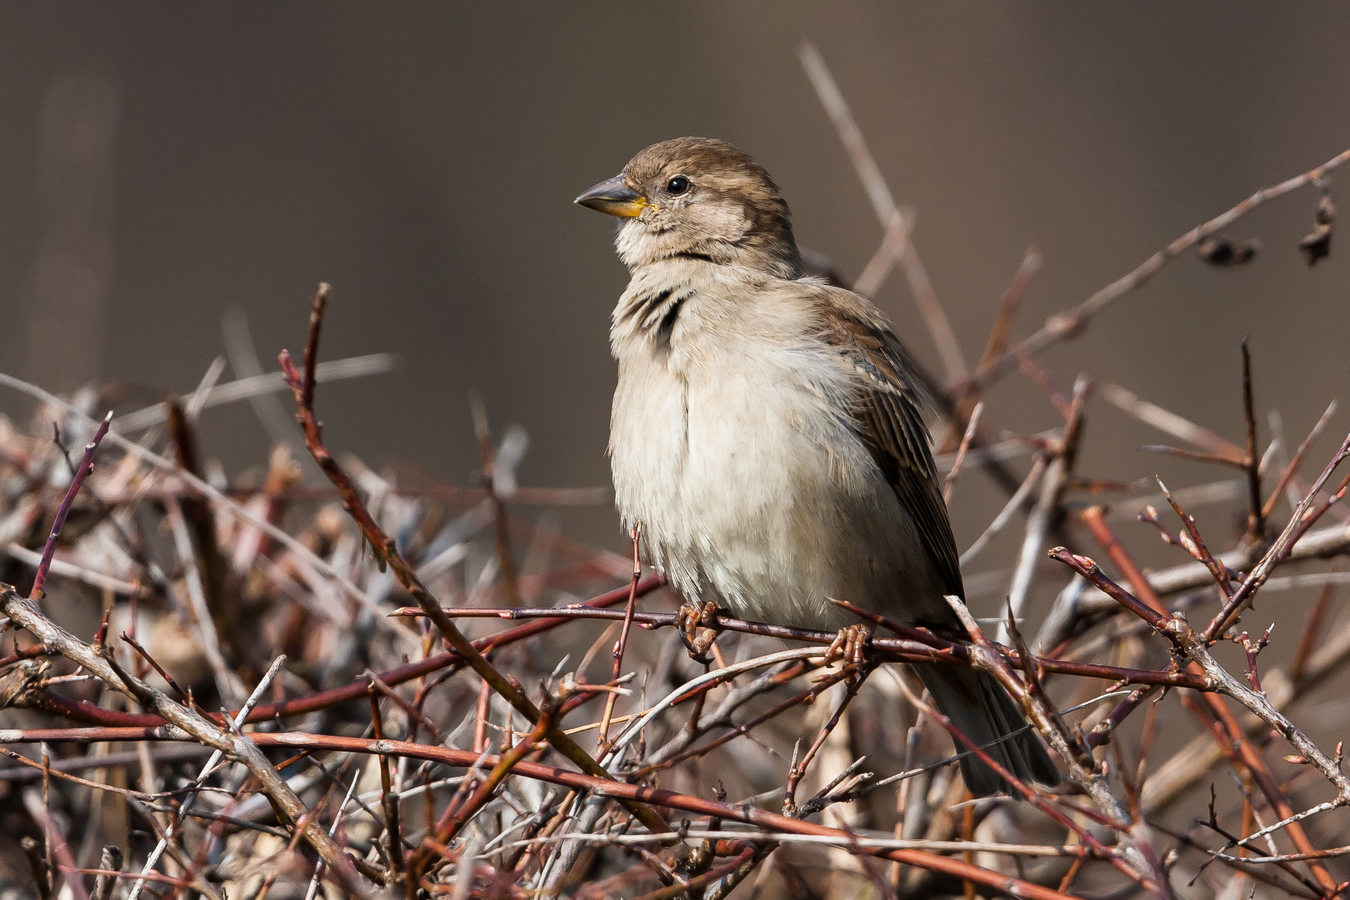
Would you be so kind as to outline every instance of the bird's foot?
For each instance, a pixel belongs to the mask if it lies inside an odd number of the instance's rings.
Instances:
[[[827,664],[838,660],[843,662],[845,671],[852,677],[857,677],[868,671],[873,665],[871,657],[871,642],[873,627],[867,623],[859,623],[842,628],[826,650],[825,659]]]
[[[711,662],[708,655],[719,633],[717,622],[718,605],[714,600],[700,603],[685,602],[676,613],[676,623],[680,630],[680,636],[690,655],[694,660],[705,665]]]

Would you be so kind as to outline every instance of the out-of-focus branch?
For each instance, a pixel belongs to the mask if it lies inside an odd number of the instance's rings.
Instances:
[[[295,537],[264,518],[254,514],[225,493],[162,456],[113,431],[106,435],[107,441],[154,468],[172,474],[198,492],[210,498],[233,516],[250,523],[303,559],[316,570],[337,584],[355,600],[378,614],[379,610],[371,604],[370,598],[336,570],[330,563],[322,559]],[[33,397],[89,424],[96,424],[77,408],[48,391],[4,373],[0,371],[0,383]],[[393,633],[415,645],[415,637],[396,627]]]
[[[1001,297],[998,310],[984,350],[976,367],[977,374],[994,365],[1007,346],[1011,333],[1012,323],[1022,300],[1034,276],[1042,264],[1042,255],[1038,246],[1033,244],[1026,252],[1022,261],[1009,286]],[[968,420],[980,396],[979,388],[971,382],[966,389],[952,393],[954,408],[951,424],[946,435],[939,445],[939,452],[949,452],[964,422]]]
[[[1044,548],[1051,531],[1058,523],[1064,498],[1073,476],[1083,425],[1083,416],[1090,385],[1086,379],[1081,378],[1076,382],[1062,435],[1054,444],[1053,453],[1041,483],[1040,496],[1028,519],[1023,542],[1009,592],[1009,602],[1013,618],[1022,617],[1029,598],[1036,572],[1042,561]],[[999,639],[1005,643],[1010,635],[1005,622],[1000,626]]]
[[[1263,516],[1269,518],[1273,513],[1282,494],[1296,475],[1309,448],[1323,430],[1338,407],[1334,399],[1328,405],[1325,411],[1296,450],[1271,492],[1262,510]],[[1270,414],[1275,417],[1274,411]]]
[[[897,238],[898,255],[916,302],[940,354],[949,379],[965,379],[969,370],[946,314],[938,300],[912,241],[908,236],[909,227],[904,214],[898,207],[881,171],[867,146],[847,104],[819,52],[810,41],[803,41],[800,51],[801,62],[837,132],[868,194],[879,222],[888,233],[903,234],[905,238]]]
[[[984,388],[1014,368],[1023,356],[1034,356],[1056,343],[1080,334],[1092,318],[1123,296],[1140,287],[1166,264],[1195,246],[1204,238],[1217,233],[1260,205],[1305,186],[1319,183],[1325,174],[1350,160],[1350,148],[1315,168],[1259,191],[1225,212],[1183,234],[1125,275],[1099,290],[1074,308],[1051,316],[1043,327],[1003,354],[994,366],[970,379],[980,388]]]

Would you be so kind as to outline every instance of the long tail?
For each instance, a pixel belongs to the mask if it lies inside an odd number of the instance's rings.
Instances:
[[[1050,756],[1033,731],[1028,730],[1005,740],[999,740],[1024,728],[1027,724],[1021,711],[998,683],[986,673],[956,665],[916,665],[914,669],[932,696],[936,706],[962,733],[981,746],[997,741],[983,751],[1019,780],[1036,782],[1050,786],[1060,783],[1060,775]],[[972,754],[961,758],[960,767],[967,788],[978,798],[1003,791],[1021,797],[991,768]],[[958,744],[958,751],[966,749]]]

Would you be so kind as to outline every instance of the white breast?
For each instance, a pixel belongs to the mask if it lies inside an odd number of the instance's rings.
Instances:
[[[917,544],[912,525],[853,429],[848,413],[850,367],[817,337],[812,310],[773,291],[747,290],[745,284],[711,278],[683,304],[666,341],[617,327],[613,337],[620,375],[612,412],[610,450],[617,505],[627,525],[640,521],[646,552],[687,598],[717,599],[739,615],[803,627],[834,628],[851,621],[826,601],[832,596],[893,613],[899,608],[900,574],[926,569],[928,561],[912,557]]]

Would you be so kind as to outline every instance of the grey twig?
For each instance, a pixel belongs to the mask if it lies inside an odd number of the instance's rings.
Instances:
[[[234,729],[240,728],[272,682],[280,672],[285,662],[285,656],[279,656],[272,664],[267,672],[239,711],[233,718]],[[174,833],[171,825],[163,837],[149,856],[142,870],[141,875],[134,883],[127,900],[137,900],[145,883],[145,876],[153,871]],[[193,786],[198,789],[227,752],[218,747],[207,760]],[[193,791],[184,798],[179,815],[187,814],[196,800],[197,792]]]

